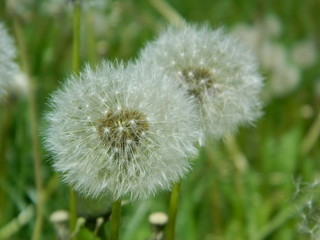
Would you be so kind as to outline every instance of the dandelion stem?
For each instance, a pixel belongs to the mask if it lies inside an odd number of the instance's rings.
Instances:
[[[38,134],[38,128],[37,115],[35,93],[35,83],[30,76],[31,73],[28,60],[26,51],[26,47],[23,36],[22,30],[18,20],[13,12],[13,19],[14,29],[17,40],[22,66],[23,71],[26,73],[27,79],[29,83],[28,99],[29,105],[29,118],[31,131],[32,143],[32,150],[34,165],[35,180],[36,184],[37,193],[36,220],[34,229],[32,237],[33,240],[37,240],[41,239],[41,234],[43,222],[43,211],[44,205],[43,186],[41,172],[41,167],[42,163],[41,156],[40,146]]]
[[[153,7],[159,11],[169,22],[178,26],[182,25],[184,23],[184,19],[181,16],[170,4],[163,0],[149,0]]]
[[[105,240],[106,238],[104,230],[103,232],[104,218],[102,217],[100,217],[96,219],[96,224],[95,228],[93,232],[93,236],[94,234],[93,240],[99,239],[101,240]]]
[[[96,46],[96,42],[94,30],[93,26],[94,18],[94,13],[91,11],[89,11],[88,14],[87,27],[86,25],[87,33],[87,48],[88,52],[87,53],[89,60],[90,63],[95,64],[97,61]]]
[[[34,215],[34,206],[31,204],[27,206],[19,213],[19,215],[6,224],[0,227],[0,239],[13,239],[13,235],[19,232],[21,232],[22,227],[27,224],[33,219]]]
[[[111,235],[110,239],[113,240],[118,240],[119,238],[120,220],[121,202],[121,200],[116,200],[112,205],[111,225]]]
[[[78,73],[80,69],[80,57],[79,59],[80,53],[79,55],[80,49],[80,20],[81,8],[81,4],[80,0],[74,0],[73,4],[73,42],[72,63],[72,69],[74,74],[78,74]],[[76,226],[77,218],[77,214],[76,199],[74,191],[71,188],[69,191],[69,205],[70,223],[69,221],[71,231],[74,231]],[[77,240],[76,233],[72,238],[73,240]]]
[[[233,135],[230,135],[226,137],[225,146],[231,157],[238,172],[242,174],[244,174],[247,172],[248,168],[248,161],[246,157],[242,151],[241,151],[236,139]]]
[[[74,0],[73,19],[73,66],[73,71],[76,75],[79,71],[80,67],[80,57],[79,59],[80,51],[80,20],[81,8],[81,4],[80,0]]]
[[[320,134],[320,113],[319,113],[315,121],[312,125],[306,136],[303,140],[301,146],[301,153],[303,154],[307,154],[312,148],[316,142]]]
[[[4,116],[1,123],[0,145],[0,182],[4,183],[5,185],[7,178],[7,164],[6,153],[6,149],[8,145],[9,137],[9,131],[11,126],[12,120],[12,108],[13,106],[9,99],[6,101],[6,105],[3,109],[3,112]],[[0,226],[4,223],[6,219],[5,218],[6,214],[5,213],[7,201],[5,192],[4,188],[0,187]]]
[[[174,240],[175,231],[175,227],[177,211],[179,198],[180,192],[181,183],[179,182],[175,184],[174,185],[170,196],[169,211],[169,218],[166,230],[166,240]]]
[[[71,232],[72,231],[74,231],[76,227],[77,217],[77,213],[76,200],[74,191],[70,188],[69,191],[69,213],[70,217],[69,222]],[[71,238],[74,240],[76,240],[77,239],[75,234],[75,236]]]

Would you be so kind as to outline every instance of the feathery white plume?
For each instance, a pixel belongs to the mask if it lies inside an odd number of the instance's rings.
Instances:
[[[159,189],[169,189],[172,183],[178,181],[190,168],[189,159],[198,152],[194,144],[199,137],[199,130],[194,102],[182,90],[159,71],[151,71],[143,66],[130,64],[126,67],[122,64],[114,65],[105,62],[94,70],[88,67],[80,75],[71,77],[59,91],[55,92],[51,100],[52,111],[46,115],[49,123],[45,138],[48,149],[55,155],[54,168],[62,174],[65,181],[72,185],[74,189],[87,196],[94,197],[107,196],[113,200],[126,196],[132,199],[143,198],[155,193]]]
[[[170,27],[164,32],[154,41],[148,44],[141,54],[140,61],[149,64],[152,69],[161,69],[175,82],[179,83],[181,87],[198,100],[200,111],[201,120],[204,132],[216,137],[220,137],[237,129],[238,125],[254,122],[261,113],[261,105],[259,97],[262,86],[262,78],[258,72],[256,61],[247,48],[230,36],[224,33],[222,29],[212,31],[207,26],[199,27],[190,25],[186,25],[181,27]]]

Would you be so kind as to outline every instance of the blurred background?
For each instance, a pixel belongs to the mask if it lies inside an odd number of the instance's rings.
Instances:
[[[264,115],[254,127],[241,128],[235,136],[231,136],[223,141],[212,141],[201,149],[198,159],[194,160],[192,172],[183,179],[177,221],[176,240],[285,240],[320,239],[320,146],[319,142],[320,126],[320,64],[319,60],[320,40],[320,0],[284,0],[280,1],[258,0],[226,0],[222,1],[206,0],[193,1],[189,0],[83,0],[81,15],[81,31],[80,48],[81,68],[87,63],[93,65],[104,59],[134,59],[145,44],[156,37],[158,33],[170,23],[185,20],[190,23],[209,24],[213,29],[221,27],[246,43],[257,56],[261,72],[265,79],[265,85],[262,97],[265,105]],[[68,188],[51,169],[50,156],[42,147],[38,134],[33,134],[35,129],[39,132],[45,125],[43,117],[48,108],[46,103],[50,95],[72,72],[72,1],[56,0],[0,0],[0,21],[5,24],[17,47],[17,61],[23,72],[16,76],[8,95],[0,104],[0,239],[31,239],[36,223],[36,211],[38,203],[36,182],[41,182],[42,188],[43,221],[40,239],[57,239],[57,232],[50,216],[57,210],[68,210]],[[120,240],[149,240],[153,233],[147,216],[157,211],[167,212],[169,197],[169,192],[163,192],[146,201],[128,202],[123,206]],[[81,227],[78,233],[78,239],[93,239],[94,235],[87,227]],[[41,165],[36,166],[41,170],[40,181],[34,173],[34,158],[41,159]],[[41,151],[33,151],[39,144]],[[86,219],[90,216],[82,211]]]

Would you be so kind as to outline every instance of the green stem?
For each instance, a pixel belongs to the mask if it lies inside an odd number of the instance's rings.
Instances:
[[[36,105],[35,90],[35,83],[30,76],[31,71],[28,64],[29,62],[27,57],[26,46],[23,35],[22,29],[19,22],[14,13],[13,14],[13,19],[14,29],[17,40],[22,66],[23,71],[25,72],[29,83],[28,99],[29,105],[29,117],[31,133],[32,141],[32,150],[34,165],[35,182],[37,191],[36,221],[32,237],[33,240],[37,240],[41,239],[41,234],[43,222],[43,210],[44,206],[43,187],[41,172],[41,168],[42,162],[41,156],[40,143],[38,133],[37,109]]]
[[[113,240],[118,240],[119,238],[120,220],[121,204],[121,200],[116,200],[112,205],[111,225],[111,234],[110,239]]]
[[[74,74],[78,74],[80,69],[80,53],[79,55],[80,49],[80,20],[81,8],[81,4],[80,0],[74,0],[73,11],[73,41],[72,62],[72,69]],[[76,199],[74,191],[71,188],[69,191],[69,208],[70,220],[69,222],[71,231],[74,231],[76,226],[77,218],[77,214]],[[71,239],[76,240],[77,238],[76,233]]]
[[[149,1],[153,6],[156,9],[172,24],[179,26],[183,25],[185,21],[184,20],[178,12],[167,2],[163,0],[149,0]]]
[[[73,19],[73,60],[72,64],[73,62],[72,68],[73,66],[73,72],[76,74],[78,74],[80,69],[80,22],[81,8],[81,4],[80,0],[74,0]]]
[[[77,214],[76,199],[74,191],[70,188],[69,191],[69,213],[70,217],[69,220],[69,224],[71,232],[73,232],[76,228],[77,218]],[[77,239],[76,235],[71,238],[74,240],[76,240]]]
[[[4,225],[0,226],[0,239],[15,239],[13,235],[18,233],[20,232],[21,234],[23,226],[29,223],[33,219],[34,215],[34,206],[31,204],[30,204],[23,209],[17,217],[13,219],[9,222]]]
[[[7,180],[7,168],[6,149],[9,143],[8,144],[10,137],[10,133],[9,131],[11,127],[12,119],[12,104],[8,98],[6,102],[5,100],[5,105],[3,109],[4,118],[0,120],[4,120],[1,123],[0,145],[0,183],[5,184]],[[6,220],[5,216],[7,199],[6,197],[6,193],[3,187],[0,187],[0,226],[3,225]]]
[[[248,170],[248,165],[249,167],[248,161],[246,157],[242,151],[240,149],[236,139],[233,135],[231,135],[226,137],[225,146],[229,153],[232,159],[237,170],[240,174],[245,174]]]
[[[95,64],[97,61],[96,46],[96,42],[94,30],[93,24],[94,18],[94,12],[90,11],[89,11],[87,15],[88,15],[87,18],[86,30],[87,34],[87,55],[91,64]]]
[[[303,154],[307,154],[312,148],[317,141],[318,138],[320,134],[320,111],[315,121],[312,125],[306,136],[303,140],[301,146],[301,153]]]
[[[174,240],[175,232],[175,228],[177,212],[178,205],[180,192],[181,182],[179,182],[174,184],[170,197],[169,210],[169,218],[166,230],[166,240]]]

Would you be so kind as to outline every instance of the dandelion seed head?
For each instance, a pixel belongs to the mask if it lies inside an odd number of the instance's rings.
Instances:
[[[170,189],[171,185],[185,175],[190,169],[190,159],[198,152],[194,143],[199,139],[200,134],[194,100],[187,97],[184,91],[176,84],[172,84],[171,80],[160,71],[150,71],[146,66],[133,64],[113,64],[105,62],[95,69],[87,67],[78,77],[74,76],[67,80],[61,89],[54,93],[50,102],[53,110],[47,114],[49,128],[45,131],[45,142],[47,147],[54,155],[53,165],[56,170],[62,173],[63,179],[81,194],[95,198],[106,196],[111,199],[126,197],[133,199],[144,198],[153,194],[160,190]]]
[[[261,25],[260,23],[261,32],[266,32],[267,35],[268,33],[268,37],[273,38],[279,37],[282,34],[283,30],[283,25],[280,19],[279,20],[279,16],[272,14],[268,14],[263,21]]]
[[[274,70],[273,74],[270,78],[270,88],[273,94],[278,97],[285,95],[289,92],[291,92],[295,90],[299,85],[301,78],[301,73],[300,69],[296,66],[292,64],[286,62],[281,65],[278,66],[278,68]]]
[[[4,25],[0,21],[0,73],[1,71],[0,78],[0,100],[4,98],[5,95],[14,88],[13,84],[16,80],[16,76],[18,72],[18,67],[14,61],[14,60],[16,56],[16,50],[12,39]]]
[[[292,51],[292,58],[295,64],[303,69],[311,67],[317,62],[317,51],[316,44],[314,43],[312,39],[306,39],[302,41],[295,44]]]
[[[200,116],[204,132],[215,137],[220,137],[226,134],[234,132],[238,126],[249,123],[253,123],[261,114],[261,102],[259,96],[263,84],[262,79],[257,70],[257,63],[255,59],[247,48],[232,37],[228,35],[221,29],[213,31],[206,26],[201,27],[189,25],[179,27],[170,27],[165,31],[159,35],[158,39],[148,44],[145,49],[141,52],[140,61],[149,63],[151,67],[162,69],[168,74],[173,81],[178,83],[187,93],[197,101],[200,111]]]

